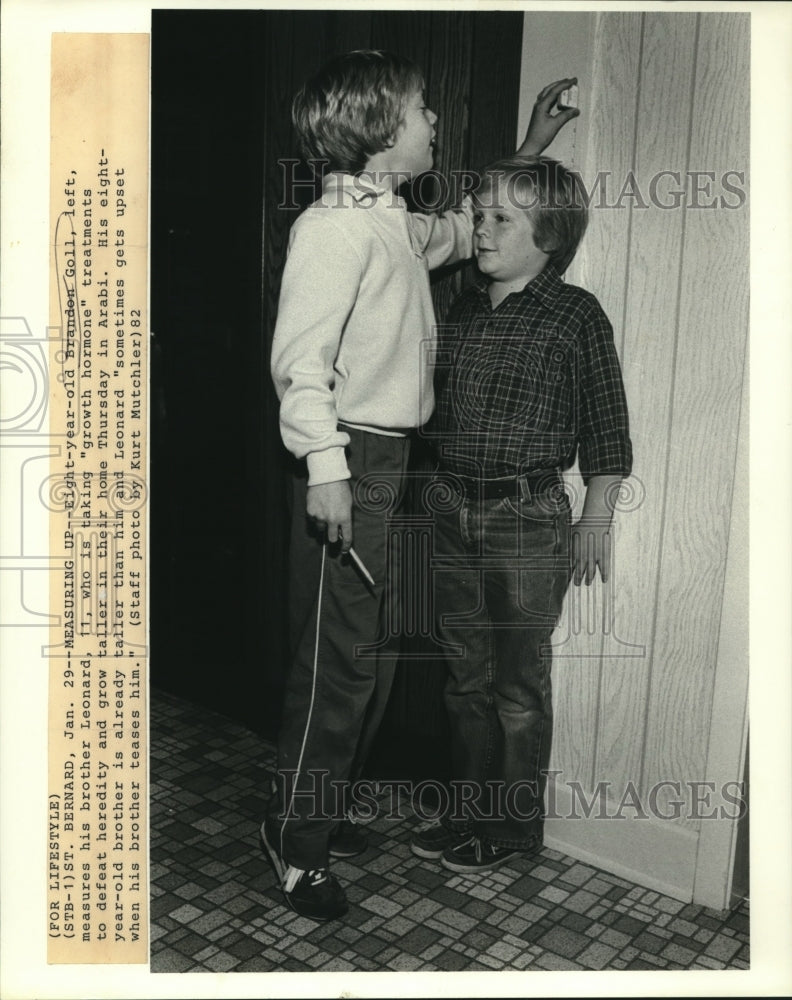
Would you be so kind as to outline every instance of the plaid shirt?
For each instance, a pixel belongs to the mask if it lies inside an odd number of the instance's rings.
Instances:
[[[564,282],[550,264],[520,292],[510,294],[493,310],[484,280],[465,291],[451,307],[445,324],[439,326],[435,373],[436,413],[426,432],[434,439],[442,468],[456,474],[491,479],[554,468],[565,469],[572,465],[577,451],[583,481],[600,474],[630,475],[632,454],[625,395],[610,322],[593,294]]]

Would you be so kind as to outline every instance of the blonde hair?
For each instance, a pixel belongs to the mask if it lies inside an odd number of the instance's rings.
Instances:
[[[484,169],[482,181],[477,191],[477,198],[500,180],[504,180],[509,207],[522,209],[528,213],[533,225],[535,246],[547,253],[558,274],[563,274],[573,259],[587,226],[588,216],[585,194],[580,177],[558,161],[548,157],[537,156],[533,157],[512,157],[495,162]]]
[[[295,96],[292,107],[292,118],[305,159],[327,161],[331,170],[360,173],[371,156],[386,149],[392,142],[403,119],[407,102],[414,93],[424,89],[423,74],[411,60],[380,50],[358,50],[332,59],[307,81]]]

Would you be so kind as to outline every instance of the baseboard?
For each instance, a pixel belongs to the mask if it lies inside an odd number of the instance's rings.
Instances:
[[[546,846],[635,883],[685,902],[692,902],[698,836],[696,832],[672,822],[650,817],[639,819],[632,818],[572,817],[581,811],[578,802],[576,810],[569,787],[563,784],[554,784],[554,816],[546,818],[544,842]]]

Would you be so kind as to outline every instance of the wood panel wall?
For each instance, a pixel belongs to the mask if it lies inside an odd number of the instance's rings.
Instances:
[[[553,762],[560,785],[575,780],[591,793],[599,782],[609,782],[611,803],[619,802],[631,782],[643,802],[672,817],[681,798],[680,817],[650,825],[651,836],[631,826],[624,843],[614,829],[584,833],[568,823],[553,828],[559,843],[575,844],[583,854],[637,871],[641,865],[654,883],[689,898],[700,820],[693,805],[689,782],[706,781],[712,707],[734,480],[748,470],[735,466],[741,395],[748,344],[749,216],[747,211],[750,17],[744,14],[602,12],[593,16],[590,94],[581,93],[586,157],[581,169],[590,190],[598,174],[608,174],[608,207],[591,207],[589,232],[568,277],[596,293],[613,322],[629,402],[635,459],[627,509],[616,515],[613,578],[610,586],[569,591],[565,617],[556,633],[555,698],[557,718]],[[678,187],[686,191],[678,208],[659,207]],[[663,171],[679,172],[681,184],[666,176],[657,184],[653,203],[651,181]],[[747,196],[731,193],[721,182],[727,170],[742,173],[727,180]],[[702,194],[692,195],[694,171],[715,173],[698,182]],[[636,196],[618,197],[632,174]]]

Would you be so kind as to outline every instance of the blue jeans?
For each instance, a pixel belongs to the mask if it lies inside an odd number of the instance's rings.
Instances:
[[[551,661],[549,642],[560,615],[570,576],[570,510],[567,496],[547,493],[521,501],[517,496],[496,500],[459,498],[457,509],[435,512],[435,600],[440,634],[446,642],[457,644],[458,655],[449,657],[445,701],[452,731],[452,760],[455,780],[465,783],[467,824],[475,833],[492,846],[529,849],[541,842],[544,792],[552,738]]]

